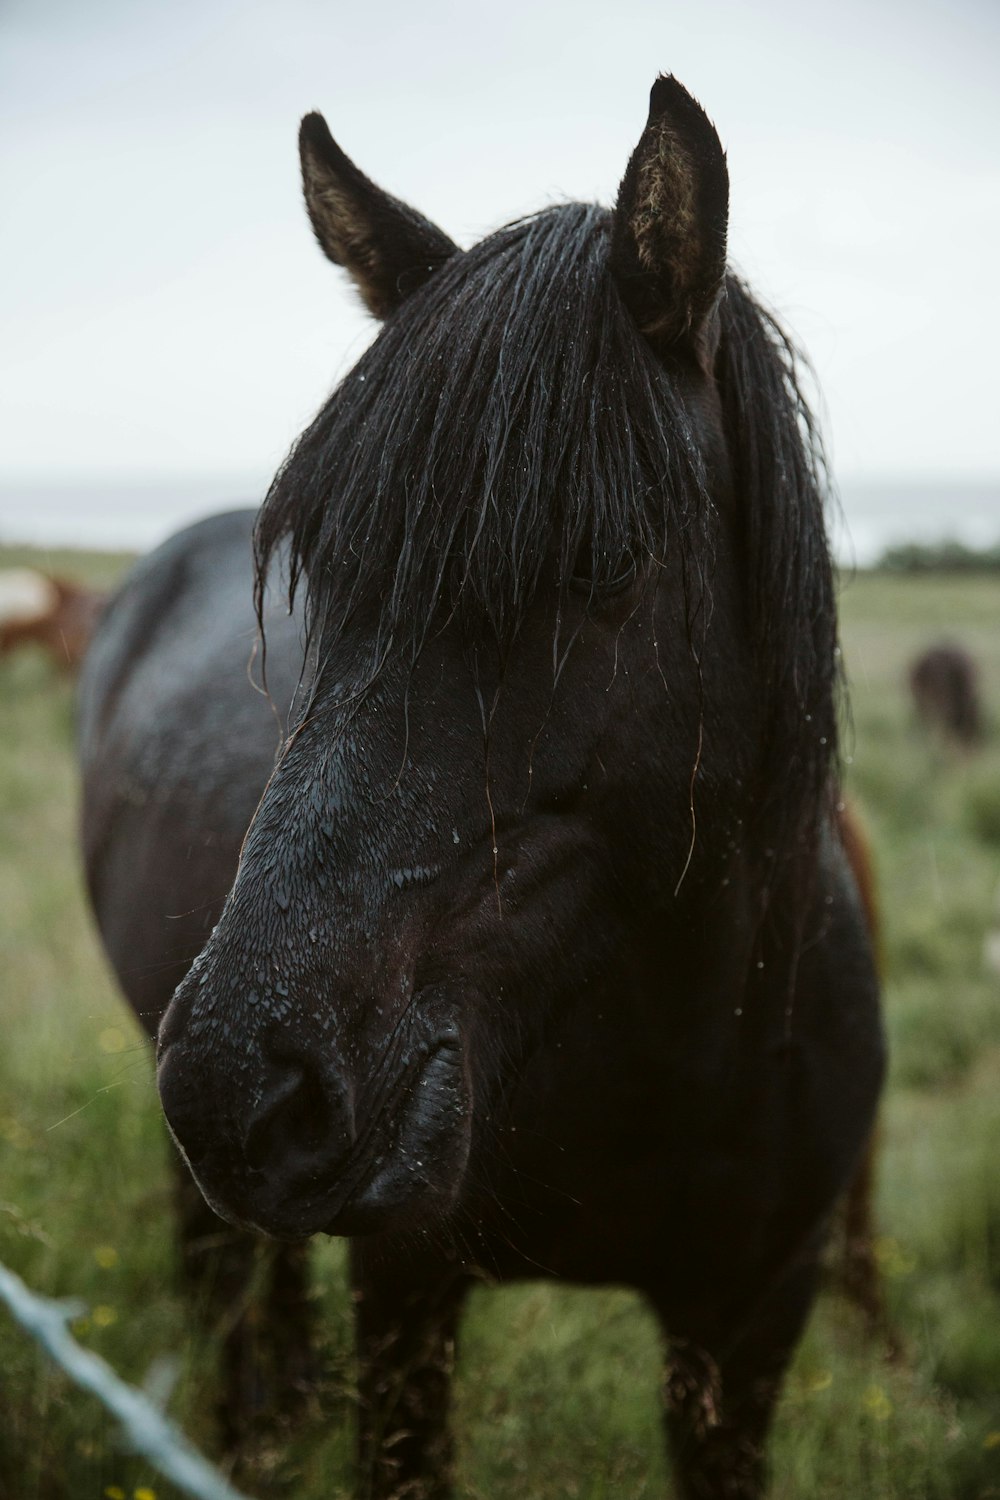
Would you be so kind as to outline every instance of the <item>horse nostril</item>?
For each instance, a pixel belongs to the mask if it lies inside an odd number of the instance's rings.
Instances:
[[[332,1075],[325,1077],[318,1067],[308,1063],[285,1063],[283,1074],[273,1081],[252,1113],[244,1138],[244,1157],[249,1168],[260,1171],[303,1164],[312,1158],[347,1148],[353,1139],[353,1120],[346,1090],[340,1080]]]
[[[212,1153],[218,1138],[218,1121],[212,1110],[205,1107],[206,1094],[195,1086],[182,1046],[173,1045],[160,1050],[157,1065],[157,1085],[166,1120],[177,1144],[193,1171]]]

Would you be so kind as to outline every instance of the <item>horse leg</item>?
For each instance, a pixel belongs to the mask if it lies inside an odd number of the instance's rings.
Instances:
[[[307,1245],[276,1245],[259,1236],[230,1227],[209,1208],[181,1159],[175,1156],[175,1196],[179,1228],[181,1280],[199,1318],[208,1330],[221,1338],[221,1390],[216,1410],[224,1450],[236,1453],[253,1430],[281,1416],[293,1416],[311,1379],[311,1308],[307,1293]]]
[[[415,1278],[410,1267],[395,1265],[369,1267],[352,1244],[352,1263],[359,1377],[359,1500],[448,1500],[452,1495],[453,1445],[448,1421],[457,1324],[468,1283],[450,1268],[435,1277]]]
[[[874,1176],[878,1150],[878,1134],[876,1130],[867,1146],[843,1201],[842,1214],[842,1252],[840,1264],[840,1280],[846,1295],[862,1314],[868,1336],[883,1338],[889,1358],[897,1358],[900,1352],[898,1337],[890,1319],[885,1299],[883,1278],[875,1255],[875,1227],[873,1211]]]
[[[268,1244],[270,1274],[264,1306],[265,1325],[268,1331],[269,1357],[277,1413],[292,1419],[300,1413],[319,1385],[320,1367],[314,1339],[315,1307],[310,1295],[310,1267],[308,1242],[293,1244]]]
[[[899,1354],[899,1343],[889,1319],[885,1303],[883,1283],[875,1254],[875,1226],[873,1203],[880,1133],[877,1125],[869,1139],[842,1202],[842,1237],[837,1269],[845,1293],[862,1313],[869,1336],[882,1335],[892,1358]],[[839,836],[856,884],[878,973],[884,973],[882,925],[871,844],[857,808],[849,802],[841,805],[838,817]]]
[[[664,1329],[667,1355],[665,1389],[665,1424],[680,1496],[685,1500],[760,1500],[766,1489],[765,1445],[781,1383],[815,1297],[819,1278],[819,1247],[799,1263],[748,1313],[723,1320],[705,1319],[684,1328],[682,1320],[657,1303]]]

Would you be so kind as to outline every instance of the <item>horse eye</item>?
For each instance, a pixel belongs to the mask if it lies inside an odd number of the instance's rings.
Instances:
[[[592,558],[578,558],[569,582],[569,587],[572,592],[601,600],[611,598],[631,587],[638,577],[639,570],[636,559],[624,556],[607,566],[595,567]]]

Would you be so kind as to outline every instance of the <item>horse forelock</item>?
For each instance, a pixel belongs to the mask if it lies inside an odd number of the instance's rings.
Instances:
[[[404,303],[300,439],[270,489],[257,528],[258,565],[264,570],[281,536],[291,540],[294,575],[305,573],[312,629],[338,630],[361,608],[380,600],[376,636],[396,649],[418,649],[442,601],[462,610],[470,630],[509,640],[516,631],[548,565],[563,586],[578,571],[602,587],[630,564],[662,555],[671,520],[704,513],[705,474],[689,415],[671,393],[666,373],[632,323],[606,266],[609,214],[593,206],[565,205],[513,224],[442,267],[421,291]]]

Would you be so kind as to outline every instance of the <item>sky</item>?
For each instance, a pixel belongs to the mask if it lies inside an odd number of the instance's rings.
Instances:
[[[179,487],[257,499],[291,442],[376,331],[345,279],[315,247],[301,203],[296,148],[298,118],[317,107],[363,171],[467,244],[514,216],[568,197],[610,202],[645,120],[649,88],[658,71],[673,71],[704,104],[727,148],[732,188],[730,257],[806,346],[818,370],[833,461],[845,483],[1000,479],[996,365],[1000,318],[994,263],[1000,236],[1000,6],[980,0],[802,4],[800,0],[615,0],[511,0],[505,4],[228,0],[6,0],[0,11],[0,176],[4,275],[0,279],[0,486],[65,485],[93,495],[130,485],[147,496]],[[18,528],[0,508],[0,533]]]

